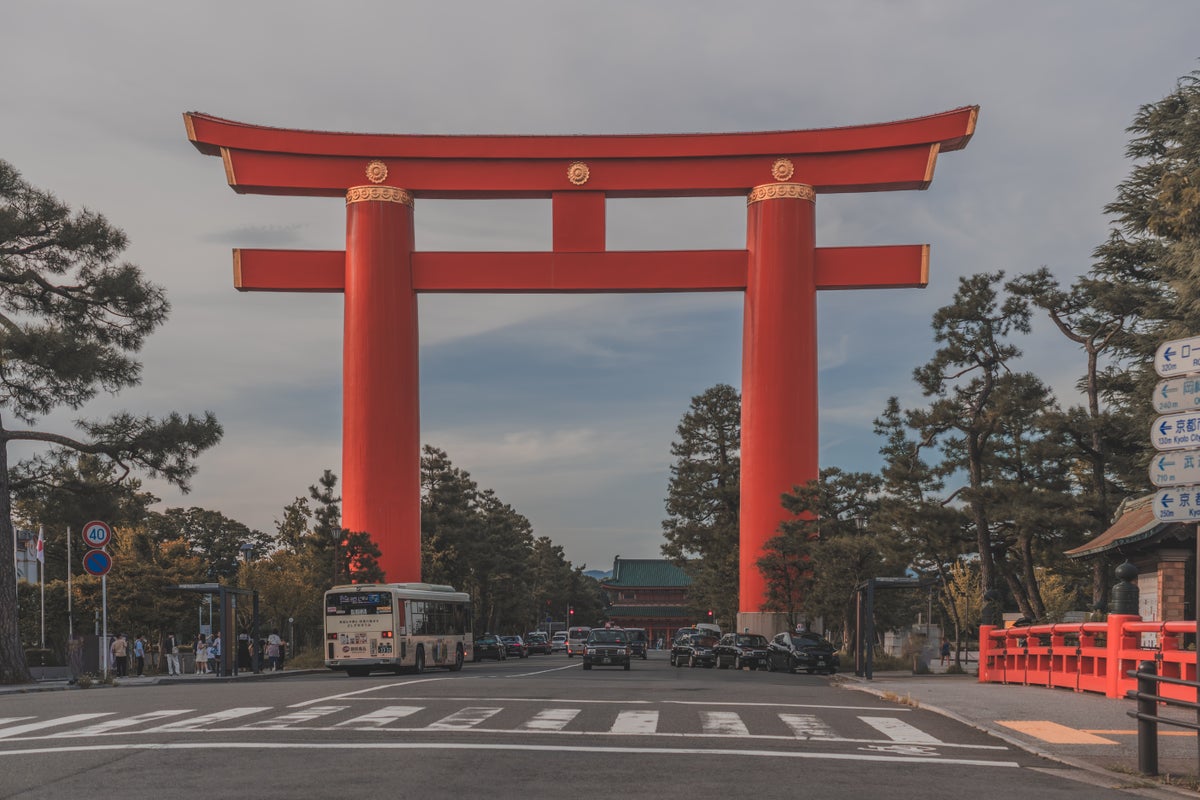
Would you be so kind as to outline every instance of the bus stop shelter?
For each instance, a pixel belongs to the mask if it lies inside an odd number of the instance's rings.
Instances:
[[[237,613],[239,598],[250,597],[252,610],[250,635],[252,647],[251,667],[254,673],[260,672],[262,660],[259,645],[259,595],[256,589],[230,587],[214,583],[181,584],[169,587],[174,590],[209,595],[218,595],[219,621],[215,630],[219,633],[225,633],[228,637],[224,640],[217,669],[221,675],[238,675],[238,660],[236,656],[237,638]]]

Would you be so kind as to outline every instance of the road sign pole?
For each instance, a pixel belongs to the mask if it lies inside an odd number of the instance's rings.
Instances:
[[[107,579],[106,574],[101,576],[102,590],[103,636],[101,646],[102,647],[101,658],[104,665],[104,676],[106,680],[109,676],[109,659],[111,650],[108,642],[107,613]]]

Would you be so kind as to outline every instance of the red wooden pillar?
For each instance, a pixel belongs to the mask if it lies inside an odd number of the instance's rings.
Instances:
[[[420,446],[417,308],[411,266],[414,238],[412,196],[405,190],[387,186],[359,186],[347,191],[347,230],[345,276],[342,524],[347,530],[369,532],[382,551],[381,565],[389,582],[420,581]]]
[[[814,190],[809,186],[790,182],[757,186],[748,197],[748,234],[749,266],[745,294],[742,377],[740,536],[740,609],[743,614],[760,612],[766,599],[766,584],[757,565],[766,541],[778,534],[778,526],[787,516],[781,505],[781,496],[796,486],[818,477],[818,416]]]

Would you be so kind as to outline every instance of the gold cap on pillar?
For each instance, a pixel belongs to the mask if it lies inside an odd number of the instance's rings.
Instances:
[[[373,185],[351,187],[347,190],[346,199],[347,204],[372,201],[379,202],[391,202],[398,203],[412,207],[414,203],[412,195],[409,191],[397,187]]]
[[[765,200],[776,199],[797,199],[815,202],[815,192],[812,186],[806,184],[792,183],[775,183],[760,185],[753,188],[747,197],[747,205]]]

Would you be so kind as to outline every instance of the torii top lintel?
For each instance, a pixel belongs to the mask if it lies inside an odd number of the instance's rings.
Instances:
[[[238,193],[342,197],[367,179],[403,190],[407,198],[552,198],[553,250],[527,253],[412,252],[412,288],[418,292],[648,292],[745,290],[748,250],[612,252],[605,247],[605,198],[744,195],[753,188],[795,180],[819,193],[922,189],[929,186],[938,152],[963,149],[973,134],[979,107],[970,106],[923,117],[871,125],[795,131],[711,134],[535,136],[388,135],[301,131],[238,123],[198,113],[184,114],[188,137],[202,153],[222,156],[229,185]],[[813,276],[817,290],[925,286],[929,280],[927,245],[815,247]],[[234,251],[234,284],[242,291],[340,292],[345,288],[345,252],[239,249]]]
[[[533,136],[368,134],[293,130],[245,124],[194,112],[184,114],[188,137],[202,153],[222,156],[230,186],[240,193],[343,196],[348,188],[363,183],[363,159],[385,159],[393,177],[387,183],[407,189],[413,196],[446,198],[549,197],[560,191],[600,192],[612,197],[735,195],[772,180],[771,168],[776,159],[788,159],[797,178],[819,193],[922,189],[930,184],[937,153],[964,148],[973,134],[979,106],[970,106],[923,117],[878,124],[792,131],[704,134]],[[569,165],[579,162],[587,165],[587,180],[563,180]]]

